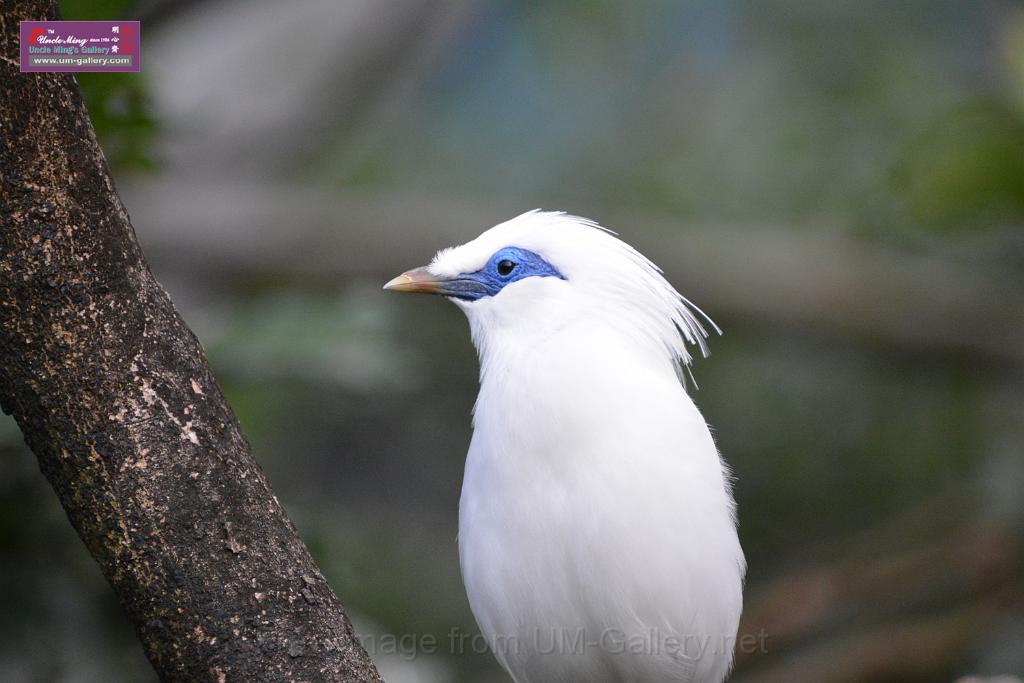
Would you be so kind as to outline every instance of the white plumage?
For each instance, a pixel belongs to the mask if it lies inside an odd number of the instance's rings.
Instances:
[[[462,572],[472,610],[496,657],[517,683],[720,682],[730,669],[741,606],[745,562],[737,537],[730,478],[706,424],[684,387],[679,370],[691,361],[686,342],[706,351],[702,313],[679,295],[648,259],[591,221],[563,214],[533,211],[496,226],[469,243],[439,252],[430,265],[395,278],[385,288],[446,295],[467,314],[482,371],[460,505],[459,547]]]

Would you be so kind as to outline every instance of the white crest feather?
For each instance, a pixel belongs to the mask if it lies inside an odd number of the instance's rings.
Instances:
[[[720,330],[707,314],[678,292],[665,278],[660,268],[608,229],[591,220],[561,212],[549,212],[535,209],[495,226],[465,245],[440,250],[429,267],[436,275],[451,276],[479,270],[496,250],[513,246],[531,250],[543,256],[575,286],[586,287],[595,306],[585,314],[617,317],[622,325],[654,341],[667,352],[674,361],[686,366],[693,361],[686,344],[696,345],[704,356],[708,355],[709,328],[720,334]]]

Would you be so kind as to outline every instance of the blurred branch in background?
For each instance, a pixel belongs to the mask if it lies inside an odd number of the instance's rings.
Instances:
[[[979,272],[935,256],[913,255],[874,245],[827,227],[801,231],[766,225],[681,226],[661,218],[603,215],[603,222],[646,253],[657,254],[681,289],[709,311],[741,314],[810,326],[826,325],[913,348],[972,351],[1010,362],[1024,362],[1024,280],[1010,269]],[[306,186],[260,182],[224,181],[214,186],[166,176],[155,183],[136,182],[125,187],[126,203],[147,207],[139,226],[145,244],[168,269],[186,269],[194,276],[223,280],[230,277],[312,276],[339,283],[357,276],[376,276],[394,269],[396,264],[426,262],[439,247],[465,242],[480,230],[531,206],[504,209],[405,193],[371,195],[324,191]]]
[[[1012,653],[1019,644],[1017,631],[1007,629],[1006,611],[1024,609],[1024,548],[1018,532],[1003,519],[987,517],[977,509],[977,493],[962,487],[927,500],[883,525],[836,544],[834,562],[796,567],[753,593],[748,600],[740,630],[752,643],[759,634],[767,634],[763,647],[738,648],[736,683],[848,683],[889,680],[936,680],[970,655],[979,633],[1003,633],[990,647]]]
[[[166,121],[160,154],[167,169],[186,169],[190,176],[218,179],[250,174],[265,178],[302,171],[328,146],[339,144],[368,117],[382,115],[376,104],[400,96],[406,79],[428,66],[432,53],[457,27],[470,0],[341,2],[318,0],[285,4],[263,0],[244,3],[244,21],[238,13],[240,3],[208,2],[163,16],[159,28],[148,39],[149,49],[163,57],[146,66],[150,79],[160,87],[154,90],[155,104]],[[206,64],[211,71],[210,78],[196,79],[193,64]]]

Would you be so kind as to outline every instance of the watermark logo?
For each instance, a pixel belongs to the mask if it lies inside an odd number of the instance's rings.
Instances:
[[[20,25],[20,71],[25,72],[138,72],[140,68],[140,21],[22,21]]]
[[[670,657],[681,663],[694,663],[706,658],[731,657],[733,653],[745,655],[768,652],[769,636],[764,629],[751,633],[721,636],[681,634],[653,629],[630,633],[614,627],[592,632],[584,628],[538,628],[515,634],[494,634],[490,641],[481,634],[452,627],[445,639],[429,633],[400,633],[356,634],[357,638],[370,655],[393,655],[412,661],[420,655],[446,654],[450,655],[479,654],[491,651],[504,660],[525,655],[566,657],[609,656]]]

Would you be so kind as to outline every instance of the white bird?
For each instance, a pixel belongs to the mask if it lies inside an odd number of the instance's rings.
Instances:
[[[691,363],[687,342],[707,354],[706,331],[698,315],[714,328],[714,323],[675,290],[652,262],[591,220],[538,209],[496,226],[466,244],[440,251],[428,266],[409,271],[385,284],[387,290],[445,295],[467,315],[482,368],[459,510],[460,563],[470,606],[494,654],[516,683],[720,682],[729,674],[741,608],[745,561],[737,536],[731,479],[705,422],[683,385],[682,370]]]

